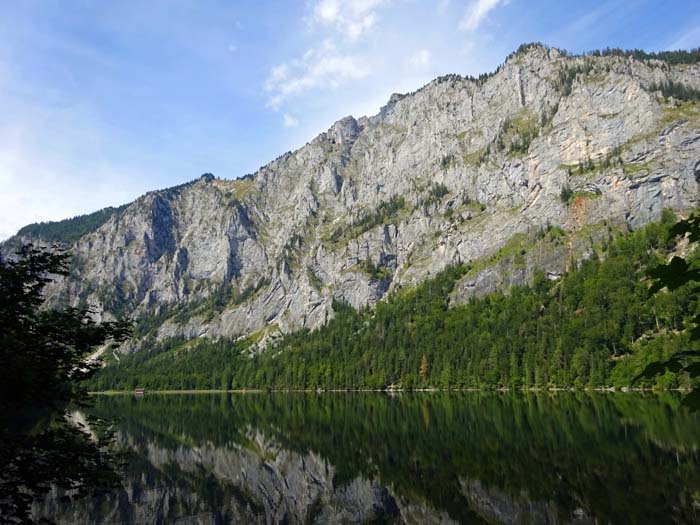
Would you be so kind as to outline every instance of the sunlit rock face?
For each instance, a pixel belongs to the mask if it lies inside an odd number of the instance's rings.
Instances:
[[[333,314],[332,302],[337,298],[358,306],[375,303],[393,290],[418,283],[450,264],[471,263],[476,268],[456,288],[454,302],[529,280],[539,268],[554,277],[564,272],[570,259],[584,257],[611,227],[636,228],[658,218],[666,207],[683,213],[697,205],[700,170],[700,105],[666,99],[652,88],[670,80],[700,90],[700,67],[617,57],[567,57],[557,51],[535,46],[511,56],[497,72],[482,82],[455,76],[439,78],[413,93],[394,97],[375,117],[345,117],[296,152],[286,153],[242,180],[221,180],[206,175],[190,184],[147,194],[115,214],[97,230],[83,236],[71,248],[76,260],[70,277],[50,289],[55,301],[93,304],[107,319],[115,314],[160,315],[151,327],[154,337],[236,337],[260,331],[261,349],[273,333],[323,325]],[[519,264],[504,264],[498,254],[515,239],[524,244]],[[541,234],[555,225],[564,231],[564,239],[553,243]]]

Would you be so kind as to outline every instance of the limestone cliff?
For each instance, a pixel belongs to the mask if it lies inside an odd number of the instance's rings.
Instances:
[[[97,229],[87,233],[69,247],[75,256],[71,276],[50,288],[54,301],[93,304],[106,318],[120,313],[153,320],[148,326],[155,337],[238,337],[255,333],[263,342],[275,333],[322,325],[332,314],[333,299],[342,299],[356,306],[374,303],[393,290],[413,285],[450,264],[467,263],[473,267],[455,291],[454,301],[527,280],[540,268],[556,278],[573,258],[584,256],[592,243],[604,237],[610,224],[635,228],[658,218],[665,207],[683,212],[697,206],[700,171],[700,104],[663,97],[657,86],[679,83],[691,90],[700,90],[700,67],[621,57],[570,57],[554,49],[534,45],[510,56],[496,73],[476,80],[455,75],[439,78],[411,94],[393,96],[377,115],[358,119],[346,117],[300,149],[277,158],[252,175],[231,181],[205,176],[189,184],[147,194],[115,212]]]

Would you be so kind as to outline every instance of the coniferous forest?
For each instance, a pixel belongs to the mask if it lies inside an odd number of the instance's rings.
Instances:
[[[475,299],[464,305],[450,307],[450,294],[457,280],[471,270],[468,265],[450,267],[414,289],[398,291],[374,307],[357,310],[343,303],[335,303],[335,318],[316,331],[304,330],[287,335],[273,347],[253,357],[249,351],[250,341],[168,341],[152,345],[150,349],[114,359],[88,384],[94,390],[122,390],[140,386],[152,389],[318,389],[457,388],[559,388],[642,387],[675,388],[692,386],[690,378],[668,372],[653,379],[633,382],[646,365],[697,345],[682,329],[684,321],[696,313],[697,303],[687,287],[650,295],[647,272],[679,249],[668,234],[676,219],[667,211],[661,221],[611,240],[561,278],[553,281],[541,274],[529,285]],[[693,251],[686,259],[697,263],[698,255]]]

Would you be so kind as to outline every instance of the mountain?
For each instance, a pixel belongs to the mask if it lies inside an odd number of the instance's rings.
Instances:
[[[334,316],[333,303],[340,300],[356,307],[374,304],[392,292],[416,285],[451,265],[468,263],[471,269],[456,284],[450,300],[458,305],[475,296],[531,281],[539,269],[555,280],[614,228],[635,229],[660,218],[665,208],[684,213],[698,206],[700,169],[700,73],[698,52],[652,55],[617,51],[577,57],[537,44],[522,46],[494,73],[474,78],[451,75],[438,78],[413,93],[393,96],[375,117],[343,118],[297,151],[285,153],[253,174],[231,181],[207,174],[187,184],[146,194],[129,205],[58,223],[26,227],[2,246],[5,254],[20,242],[63,242],[74,255],[70,275],[47,290],[52,302],[93,306],[102,318],[128,314],[138,319],[136,337],[127,350],[138,349],[147,340],[250,337],[260,349],[279,334],[321,326]],[[561,236],[541,235],[555,228]]]

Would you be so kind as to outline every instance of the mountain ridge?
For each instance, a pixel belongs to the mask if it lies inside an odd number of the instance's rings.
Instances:
[[[93,305],[101,318],[125,314],[150,321],[151,331],[139,330],[142,337],[232,337],[256,335],[263,347],[274,334],[323,325],[333,314],[333,300],[341,300],[357,307],[375,303],[392,291],[416,284],[451,264],[471,263],[482,268],[459,283],[453,300],[458,303],[498,288],[526,282],[540,269],[557,279],[573,260],[586,256],[594,243],[607,234],[605,222],[633,229],[659,218],[664,207],[684,212],[697,206],[700,171],[700,108],[694,100],[700,87],[700,66],[615,55],[573,56],[537,44],[513,52],[495,72],[475,79],[453,75],[439,77],[409,95],[393,95],[376,116],[341,119],[298,150],[285,153],[250,176],[231,181],[206,176],[173,188],[151,192],[114,211],[97,229],[80,236],[71,247],[75,257],[70,277],[53,284],[48,293],[54,302]],[[538,233],[553,226],[565,232],[567,242],[554,246],[538,244]],[[664,91],[680,85],[687,101],[664,96]],[[521,255],[522,262],[501,268],[504,255]],[[6,251],[17,242],[40,239],[21,235],[3,244]]]

